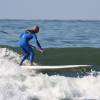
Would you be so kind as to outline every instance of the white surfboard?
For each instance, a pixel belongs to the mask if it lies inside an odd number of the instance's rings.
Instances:
[[[93,65],[63,65],[49,66],[41,66],[37,65],[39,66],[21,66],[21,68],[23,68],[35,70],[59,70],[66,69],[70,69],[83,68],[88,68],[92,66]]]

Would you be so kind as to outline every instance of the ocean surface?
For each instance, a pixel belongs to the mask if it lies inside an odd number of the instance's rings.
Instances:
[[[35,24],[40,26],[40,31],[38,35],[38,38],[42,46],[46,48],[50,48],[52,47],[57,48],[74,47],[93,47],[100,48],[100,21],[86,21],[76,20],[70,21],[62,20],[64,21],[58,20],[0,20],[0,44],[18,46],[17,41],[18,41],[18,37],[19,33],[25,31],[27,29],[31,29],[32,26],[35,25]]]
[[[83,60],[91,62],[91,61],[95,62],[99,64],[99,56],[100,54],[98,50],[99,50],[100,46],[100,21],[83,21],[79,20],[69,21],[62,20],[64,21],[58,20],[0,20],[0,45],[9,45],[4,47],[0,46],[0,100],[100,100],[100,71],[93,70],[89,71],[90,72],[84,70],[84,74],[80,69],[81,75],[76,71],[72,72],[70,71],[66,71],[62,72],[62,74],[58,72],[49,73],[37,72],[33,70],[26,70],[21,68],[18,64],[21,58],[21,55],[16,52],[11,49],[9,51],[8,46],[16,46],[17,49],[18,47],[18,39],[19,33],[25,31],[23,30],[29,29],[33,26],[32,25],[36,24],[40,26],[40,34],[38,34],[38,38],[41,44],[44,48],[49,48],[47,52],[49,53],[45,53],[46,59],[43,58],[43,60],[49,60],[49,57],[53,56],[52,53],[52,48],[56,48],[58,53],[59,49],[57,48],[61,48],[60,50],[64,52],[62,54],[61,56],[64,57],[65,48],[75,47],[68,50],[69,53],[67,57],[65,60],[70,59],[74,60],[75,58],[77,62],[77,57],[81,58],[79,61],[81,64]],[[51,61],[56,62],[57,62],[56,58],[55,58]],[[57,55],[55,55],[55,57],[59,57],[60,53]],[[88,49],[88,48],[84,49],[84,47],[92,47]],[[71,55],[75,55],[70,57],[70,52],[71,53],[73,53]],[[85,55],[83,58],[79,57],[84,55]],[[82,48],[80,49],[74,49],[76,48]],[[42,61],[42,57],[40,60]]]

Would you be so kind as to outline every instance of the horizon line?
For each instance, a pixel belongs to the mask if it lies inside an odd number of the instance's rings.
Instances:
[[[57,21],[55,20],[62,21],[100,21],[100,19],[28,19],[16,18],[17,19],[13,18],[0,18],[0,20],[41,20],[39,21],[46,20],[50,21],[54,20]]]

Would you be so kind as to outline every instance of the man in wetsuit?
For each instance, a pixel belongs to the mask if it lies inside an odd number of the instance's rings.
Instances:
[[[21,65],[22,65],[24,61],[28,56],[30,60],[30,65],[33,65],[34,57],[34,52],[31,45],[30,46],[29,42],[31,39],[35,39],[36,43],[38,47],[38,49],[42,54],[44,51],[41,46],[37,38],[36,32],[37,34],[39,31],[39,27],[37,26],[32,26],[34,27],[30,30],[27,30],[24,32],[20,34],[19,39],[19,46],[21,47],[23,54],[20,64]]]

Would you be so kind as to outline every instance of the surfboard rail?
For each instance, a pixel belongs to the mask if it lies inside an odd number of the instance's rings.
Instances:
[[[88,68],[93,66],[91,65],[62,65],[48,66],[43,66],[37,65],[39,66],[21,66],[21,68],[23,68],[35,70],[54,70],[67,69],[72,69],[75,68],[73,69],[78,68]]]

